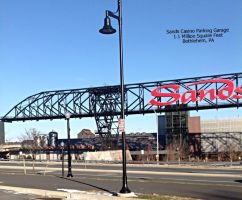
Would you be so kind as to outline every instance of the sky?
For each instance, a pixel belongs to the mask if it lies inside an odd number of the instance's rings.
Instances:
[[[4,115],[14,106],[28,96],[44,91],[102,86],[119,84],[119,53],[118,34],[110,35],[103,35],[98,32],[102,26],[106,10],[117,11],[117,0],[0,0],[0,116]],[[242,72],[242,20],[242,0],[236,0],[151,0],[123,0],[123,37],[124,59],[124,75],[125,83],[135,83],[220,74]],[[66,137],[66,124],[65,120],[17,122],[5,124],[6,137],[8,141],[15,141],[27,130],[35,128],[42,133],[47,133],[53,130],[57,131],[60,137]],[[214,42],[203,43],[183,43],[181,39],[174,39],[174,34],[167,34],[168,30],[185,30],[208,29],[230,29],[221,37],[216,37]],[[155,114],[151,115],[144,115],[127,116],[126,121],[127,132],[152,132],[156,130],[155,123]],[[239,109],[227,109],[216,111],[206,111],[192,112],[191,115],[199,115],[203,118],[224,118],[241,116],[241,108]],[[73,137],[84,128],[96,130],[95,119],[71,119],[71,137]],[[113,27],[118,28],[117,20],[112,20]]]

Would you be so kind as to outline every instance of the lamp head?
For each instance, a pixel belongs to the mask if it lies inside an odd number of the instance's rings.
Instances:
[[[65,114],[66,119],[70,119],[71,115],[71,113],[67,111]]]
[[[63,146],[65,145],[63,141],[60,143],[61,147],[65,147]]]
[[[116,31],[111,25],[111,21],[109,17],[107,15],[104,20],[104,24],[103,28],[99,30],[100,33],[105,34],[112,34],[116,32]]]

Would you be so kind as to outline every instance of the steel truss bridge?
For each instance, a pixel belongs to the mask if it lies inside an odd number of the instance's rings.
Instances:
[[[67,112],[71,113],[71,118],[77,118],[94,117],[97,125],[97,133],[103,136],[110,135],[112,131],[118,132],[118,119],[121,113],[121,92],[119,84],[114,86],[109,86],[75,89],[66,90],[46,91],[35,94],[28,97],[13,107],[5,116],[1,118],[1,121],[7,122],[33,120],[64,119]],[[171,101],[171,98],[167,97],[154,97],[150,94],[155,88],[166,85],[175,84],[180,85],[179,93],[184,93],[192,90],[196,90],[199,97],[199,91],[214,89],[216,93],[227,85],[224,83],[207,83],[194,85],[190,85],[195,82],[200,82],[205,80],[218,79],[224,79],[232,81],[235,87],[236,88],[242,86],[242,73],[237,73],[217,75],[170,80],[130,84],[125,85],[125,93],[124,97],[125,115],[144,114],[158,112],[189,111],[194,110],[215,109],[235,107],[242,107],[242,98],[237,99],[231,98],[222,101],[216,94],[215,100],[211,100],[207,94],[203,100],[194,102],[191,100],[187,102],[186,107],[178,101],[172,106],[154,106],[149,103],[151,99],[155,99],[157,101]],[[172,93],[171,89],[164,87],[163,91],[167,93]]]

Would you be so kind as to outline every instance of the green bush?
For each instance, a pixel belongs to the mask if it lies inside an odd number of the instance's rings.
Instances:
[[[32,156],[31,155],[27,155],[26,157],[25,155],[25,159],[32,159]]]

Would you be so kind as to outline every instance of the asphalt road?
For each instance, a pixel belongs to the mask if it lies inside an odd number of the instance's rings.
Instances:
[[[165,195],[172,195],[216,200],[223,199],[237,200],[242,199],[242,169],[233,170],[229,168],[225,169],[218,168],[218,169],[183,167],[184,168],[175,167],[151,167],[144,166],[140,167],[128,167],[128,183],[131,190],[136,193],[153,193]],[[89,191],[118,192],[121,188],[122,183],[121,170],[121,165],[86,165],[79,165],[73,164],[73,179],[66,179],[60,178],[61,174],[61,168],[59,164],[49,165],[47,169],[46,176],[43,175],[43,170],[37,170],[33,172],[31,163],[26,165],[31,166],[27,171],[28,174],[35,174],[33,175],[23,175],[23,169],[13,169],[14,167],[23,165],[20,163],[12,163],[10,167],[8,167],[4,164],[0,163],[0,166],[6,166],[0,170],[0,180],[3,185],[22,187],[32,187],[42,189],[47,189],[56,190],[62,188]],[[145,172],[168,172],[165,174],[150,174]],[[85,169],[103,169],[103,171],[85,171]],[[43,163],[41,164],[36,164],[35,167],[40,166],[45,170]],[[65,165],[65,176],[67,170]],[[140,172],[134,173],[136,169]],[[110,171],[112,170],[119,170],[117,171]]]
[[[206,179],[186,180],[186,178],[176,177],[161,177],[154,179],[150,179],[143,177],[128,177],[128,184],[131,190],[136,193],[151,193],[161,194],[200,198],[203,199],[208,199],[219,200],[224,199],[237,200],[241,200],[242,194],[242,180],[237,180],[238,182],[234,180],[222,181],[220,182],[206,181]],[[106,192],[110,193],[117,192],[121,189],[121,178],[112,174],[103,174],[93,174],[93,176],[80,174],[79,175],[75,174],[75,177],[71,179],[62,178],[51,175],[45,176],[39,175],[1,174],[0,178],[3,185],[19,187],[34,188],[52,190],[68,189],[72,189],[84,191],[97,191]]]

